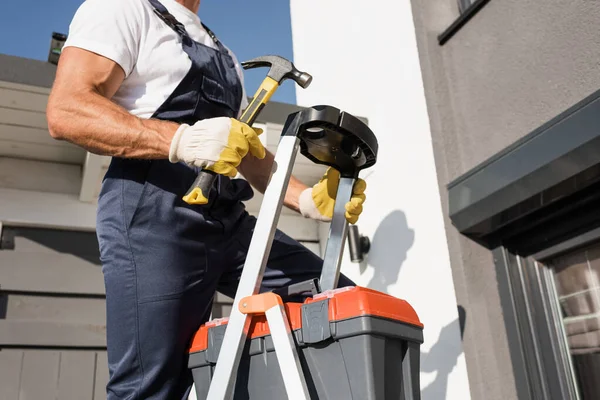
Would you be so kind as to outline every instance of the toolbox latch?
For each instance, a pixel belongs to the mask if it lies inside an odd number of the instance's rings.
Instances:
[[[331,334],[329,322],[329,299],[304,304],[301,306],[302,316],[302,326],[301,330],[302,334],[302,341],[307,344],[322,342],[332,336]]]
[[[208,362],[216,364],[225,333],[227,325],[224,324],[213,327],[208,330],[208,345],[206,353],[206,358]]]

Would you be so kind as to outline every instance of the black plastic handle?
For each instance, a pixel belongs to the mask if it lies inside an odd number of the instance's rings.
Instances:
[[[202,169],[199,173],[183,198],[184,201],[189,204],[204,204],[208,203],[210,192],[218,175],[213,171],[205,169]],[[256,105],[255,103],[261,103],[263,99],[259,96],[255,96],[251,101],[246,110],[251,110],[258,106],[260,107],[253,113],[246,112],[240,117],[240,121],[249,125],[253,124],[261,110],[260,104]]]
[[[213,171],[202,169],[198,174],[196,178],[183,198],[186,203],[191,204],[207,204],[211,189],[217,176],[217,174]]]

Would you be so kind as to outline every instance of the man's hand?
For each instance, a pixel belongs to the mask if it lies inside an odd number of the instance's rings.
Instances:
[[[339,172],[333,168],[329,168],[319,182],[311,188],[307,188],[300,194],[299,201],[299,207],[301,214],[305,217],[328,222],[332,219],[340,176]],[[345,206],[345,216],[348,222],[352,224],[356,223],[363,209],[362,205],[366,198],[364,193],[366,188],[366,182],[359,178],[355,183],[353,189],[353,194],[350,201]]]
[[[177,130],[170,145],[169,160],[174,163],[182,161],[190,165],[211,170],[219,174],[234,177],[237,173],[237,168],[248,153],[259,159],[264,159],[266,151],[258,136],[262,133],[262,129],[255,129],[235,119],[226,117],[218,117],[199,121],[191,126],[184,124]]]

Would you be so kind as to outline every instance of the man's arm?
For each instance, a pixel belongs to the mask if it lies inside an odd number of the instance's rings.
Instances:
[[[339,186],[340,174],[335,168],[330,167],[318,183],[310,189],[296,178],[291,176],[284,200],[284,205],[306,217],[321,221],[331,221],[334,209],[336,193],[331,189]],[[264,159],[258,159],[249,154],[244,158],[238,169],[249,182],[253,186],[262,193],[266,190],[273,164],[274,157],[268,150]],[[363,210],[363,204],[366,198],[365,194],[366,182],[359,178],[354,184],[352,197],[345,205],[345,217],[349,223],[355,224]]]
[[[61,55],[54,84],[49,99],[47,109],[47,117],[50,134],[55,139],[68,141],[84,148],[90,152],[103,155],[132,158],[167,158],[172,137],[180,124],[160,120],[138,118],[110,100],[124,80],[125,74],[121,67],[112,60],[79,48],[67,47]]]
[[[273,154],[267,150],[266,155],[263,159],[259,159],[250,154],[243,159],[238,169],[248,182],[260,192],[264,193],[268,183],[273,166],[274,158]],[[284,205],[289,208],[297,212],[300,212],[299,203],[300,194],[308,187],[292,175],[290,179],[284,200]]]

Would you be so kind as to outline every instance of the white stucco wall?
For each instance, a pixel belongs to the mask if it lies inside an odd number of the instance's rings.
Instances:
[[[349,263],[347,253],[341,270],[361,285],[387,292],[411,302],[425,325],[425,342],[422,347],[421,370],[422,395],[424,400],[443,399],[470,399],[466,367],[461,343],[457,309],[434,161],[430,131],[411,10],[410,1],[372,0],[291,0],[291,8],[294,60],[297,67],[312,74],[313,82],[308,89],[297,89],[297,104],[304,106],[327,104],[367,118],[379,141],[378,163],[362,174],[368,184],[365,208],[358,225],[361,232],[372,239],[372,247],[365,266]]]

